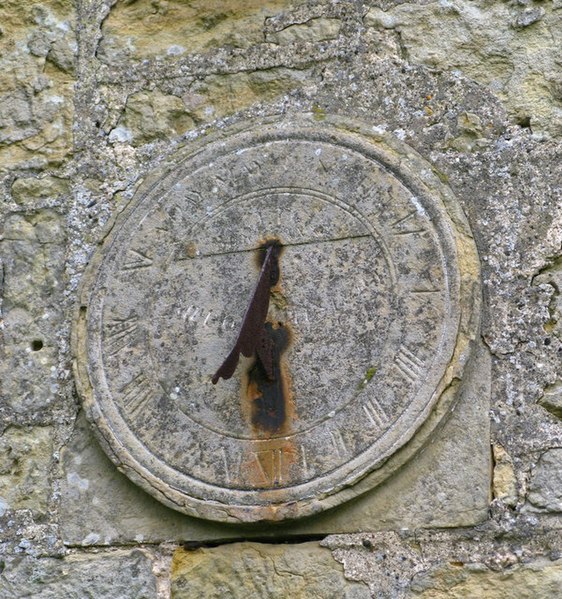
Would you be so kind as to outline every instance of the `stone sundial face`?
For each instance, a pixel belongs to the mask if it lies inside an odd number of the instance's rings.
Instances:
[[[117,218],[86,273],[74,339],[79,387],[91,421],[109,456],[136,482],[164,503],[189,514],[222,521],[280,520],[312,514],[348,499],[357,480],[375,486],[409,457],[414,440],[429,435],[431,415],[449,395],[452,380],[460,378],[477,325],[478,270],[475,250],[451,195],[408,148],[349,131],[336,122],[319,124],[305,120],[296,124],[273,123],[234,132],[190,149],[149,180]],[[267,315],[260,329],[273,349],[269,371],[257,355],[242,356],[232,377],[211,380],[235,345],[270,246],[276,246],[277,279],[266,286]]]

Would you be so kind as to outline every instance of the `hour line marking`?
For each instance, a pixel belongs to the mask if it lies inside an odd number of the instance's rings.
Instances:
[[[347,452],[347,448],[344,440],[342,435],[340,431],[331,431],[329,432],[333,446],[339,458],[344,457]]]
[[[424,363],[411,352],[411,351],[404,347],[401,347],[395,359],[395,364],[398,369],[409,381],[414,382],[424,373]]]
[[[142,372],[135,377],[121,389],[123,396],[124,405],[132,416],[135,416],[148,402],[151,396],[151,391],[147,379]]]
[[[391,226],[394,230],[392,234],[395,235],[404,235],[424,233],[426,231],[422,228],[406,229],[400,228],[405,222],[414,217],[418,212],[414,210],[404,217],[394,222]]]
[[[135,334],[138,329],[138,317],[135,315],[131,315],[125,318],[112,318],[107,325],[107,343],[109,354],[113,355],[117,354],[120,350],[129,345]]]
[[[122,270],[135,270],[149,267],[153,264],[153,260],[146,255],[139,251],[131,249],[129,249],[129,260],[122,265]]]
[[[380,404],[377,399],[373,398],[368,398],[362,407],[367,417],[373,426],[377,427],[382,428],[388,420],[388,417]]]

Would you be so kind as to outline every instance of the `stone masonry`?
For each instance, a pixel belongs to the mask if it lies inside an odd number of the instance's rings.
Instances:
[[[0,599],[38,598],[155,599],[192,597],[509,598],[556,599],[562,587],[562,48],[562,0],[28,0],[6,0],[0,4],[0,201]],[[474,507],[462,484],[468,457],[455,446],[464,424],[451,416],[440,454],[429,445],[417,458],[422,474],[381,492],[382,504],[392,510],[394,488],[405,501],[385,520],[379,513],[362,528],[363,510],[350,504],[355,533],[318,528],[228,530],[218,524],[187,518],[164,506],[131,483],[106,459],[86,423],[75,385],[69,336],[84,268],[106,234],[108,220],[121,211],[146,177],[191,143],[244,122],[304,113],[321,123],[330,116],[350,117],[411,147],[429,163],[434,175],[455,194],[474,234],[482,276],[481,345],[491,369],[490,409],[469,426],[479,480],[488,480],[487,505]],[[422,523],[410,516],[420,488],[437,516]],[[425,468],[455,486],[435,493],[423,484]],[[457,501],[463,514],[449,514]],[[345,506],[336,521],[346,523]]]

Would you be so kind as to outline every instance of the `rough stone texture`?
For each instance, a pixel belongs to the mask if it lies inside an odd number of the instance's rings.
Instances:
[[[307,21],[302,24],[291,25],[283,29],[265,34],[265,41],[277,44],[288,44],[296,42],[305,42],[307,41],[314,42],[338,38],[342,23],[339,19],[318,18]]]
[[[53,450],[52,431],[50,427],[35,427],[22,429],[13,427],[9,427],[0,438],[0,517],[9,510],[29,509],[38,516],[45,516],[51,491],[48,474],[51,464]]]
[[[411,588],[412,592],[409,596],[430,599],[439,599],[443,598],[462,599],[469,597],[486,597],[486,599],[497,599],[513,597],[524,599],[540,598],[553,599],[559,596],[562,583],[562,560],[539,559],[528,563],[507,568],[502,571],[495,571],[481,563],[452,563],[441,566],[432,571],[417,576]]]
[[[172,540],[222,538],[230,535],[218,526],[196,519],[189,519],[164,506],[133,484],[115,468],[102,451],[92,434],[83,416],[81,416],[72,439],[61,453],[64,477],[61,483],[61,534],[67,544],[74,545],[104,545],[134,543],[159,543]],[[239,536],[242,531],[236,531],[233,536]]]
[[[265,3],[259,0],[236,0],[225,3],[218,0],[197,0],[188,3],[177,0],[159,1],[140,0],[133,3],[122,2],[117,4],[104,23],[102,40],[98,53],[101,60],[111,62],[134,58],[163,55],[174,56],[222,46],[244,48],[264,41],[263,26],[264,20],[284,7],[294,4],[289,0],[275,0]]]
[[[448,2],[385,0],[369,1],[231,2],[129,1],[98,0],[4,1],[0,8],[0,186],[3,345],[0,404],[4,449],[21,436],[17,460],[1,458],[11,472],[0,477],[13,501],[0,518],[0,554],[5,565],[0,596],[86,597],[94,579],[94,597],[142,596],[141,578],[151,599],[170,596],[170,548],[161,545],[141,558],[122,552],[115,562],[91,546],[66,555],[59,524],[66,511],[58,506],[59,484],[68,471],[57,472],[57,456],[75,432],[64,462],[80,475],[78,459],[90,460],[80,422],[73,428],[78,405],[70,373],[69,324],[79,278],[111,215],[121,209],[145,175],[203,129],[270,114],[310,111],[320,120],[329,112],[360,118],[410,144],[430,162],[440,178],[453,188],[469,219],[481,257],[484,287],[483,336],[492,360],[492,404],[490,414],[496,470],[488,517],[476,527],[330,536],[324,542],[344,567],[346,579],[367,583],[372,597],[461,596],[559,598],[561,539],[560,502],[560,460],[551,459],[562,448],[561,409],[562,267],[561,146],[561,0],[506,2],[455,0]],[[123,517],[117,534],[96,531],[96,519],[110,512],[110,496],[121,498],[123,478],[101,469],[105,507],[94,506],[93,545],[134,535]],[[166,509],[127,487],[127,510],[167,519]],[[25,495],[11,485],[21,465],[37,484],[38,495]],[[84,482],[73,477],[63,492],[84,499]],[[54,463],[47,477],[47,455],[52,445]],[[36,458],[34,438],[48,449]],[[162,527],[166,537],[175,524],[170,517]],[[42,350],[30,348],[33,340],[43,342]]]
[[[475,80],[487,85],[504,101],[510,117],[522,126],[529,127],[534,131],[559,136],[562,131],[561,87],[562,83],[558,54],[561,43],[562,13],[556,3],[525,7],[525,2],[512,5],[498,2],[454,0],[449,2],[409,3],[382,2],[382,6],[375,6],[368,11],[364,21],[366,26],[373,29],[373,39],[376,43],[378,35],[390,32],[394,34],[398,53],[409,62],[443,70],[458,69]]]
[[[511,597],[539,597],[543,599],[556,599],[559,595],[562,561],[557,550],[543,557],[532,557],[538,546],[519,536],[501,541],[491,535],[466,531],[462,534],[447,532],[428,534],[422,531],[410,533],[403,531],[399,533],[388,532],[350,537],[330,537],[321,543],[331,548],[336,559],[342,563],[348,579],[366,582],[369,586],[373,597],[395,598],[436,597],[483,597],[494,599],[507,599]],[[550,535],[536,529],[538,544],[548,551],[556,541],[559,530]]]
[[[562,472],[561,468],[562,458],[562,448],[555,448],[546,451],[541,455],[534,469],[531,474],[528,499],[530,503],[537,507],[542,508],[548,511],[562,512]]]
[[[0,596],[4,599],[20,599],[25,596],[31,599],[82,599],[152,599],[156,597],[157,583],[152,571],[152,561],[149,555],[140,550],[118,550],[101,553],[67,555],[64,560],[48,558],[41,560],[36,560],[26,557],[14,559],[5,564],[0,576]]]
[[[43,177],[21,177],[14,180],[11,187],[12,198],[16,203],[25,208],[35,209],[45,207],[49,205],[55,204],[57,200],[61,200],[70,193],[69,181],[65,179],[48,176]]]
[[[66,235],[62,218],[54,209],[45,209],[34,212],[23,213],[14,212],[5,219],[3,229],[2,251],[4,290],[3,296],[4,324],[4,335],[3,360],[0,366],[5,400],[0,406],[0,414],[5,422],[13,417],[23,424],[50,420],[49,412],[56,401],[60,371],[57,367],[58,341],[56,335],[61,319],[61,298],[63,291],[62,274],[64,270],[65,239]]]
[[[72,3],[55,0],[39,4],[26,3],[23,7],[16,1],[4,2],[0,10],[2,52],[0,58],[0,169],[23,167],[36,168],[60,164],[69,151],[72,137],[71,127],[72,115],[74,55],[77,49],[74,28]]]
[[[327,591],[331,596],[346,599],[358,599],[370,597],[370,593],[365,583],[349,583],[345,578],[342,569],[327,550],[316,543],[306,543],[294,545],[270,545],[254,543],[236,543],[215,548],[186,551],[179,548],[173,556],[171,576],[171,597],[175,599],[186,599],[194,597],[205,597],[211,599],[218,599],[226,596],[234,598],[263,597],[270,599],[283,599],[290,596],[296,599],[310,599],[326,597]]]

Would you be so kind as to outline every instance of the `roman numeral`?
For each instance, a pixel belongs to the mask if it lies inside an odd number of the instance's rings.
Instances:
[[[221,449],[222,459],[225,471],[225,477],[228,484],[232,483],[235,476],[238,477],[240,476],[242,457],[239,453],[236,458],[231,461],[227,452],[223,446]]]
[[[417,287],[411,290],[411,293],[421,294],[428,293],[435,293],[440,291],[439,286],[434,283],[433,278],[431,272],[426,272],[427,276],[425,281],[420,281],[421,284]]]
[[[160,209],[155,215],[157,222],[155,226],[156,230],[161,231],[168,233],[171,232],[174,221],[172,217],[165,209]]]
[[[135,377],[121,389],[123,402],[128,414],[132,416],[136,416],[147,405],[150,400],[152,395],[148,380],[143,372],[135,376]]]
[[[244,163],[242,166],[247,173],[251,176],[260,175],[261,173],[261,164],[255,160],[247,163]]]
[[[424,363],[405,347],[401,347],[395,358],[394,363],[400,373],[410,382],[414,382],[424,374]]]
[[[420,234],[426,232],[423,228],[418,225],[409,221],[415,217],[418,212],[414,210],[404,217],[394,222],[391,226],[393,230],[392,234],[396,236],[401,235]]]
[[[283,479],[284,457],[283,448],[276,448],[274,449],[266,450],[254,452],[254,456],[265,482],[271,486],[277,486],[283,483]]]
[[[139,251],[135,250],[129,249],[127,258],[126,262],[122,266],[122,270],[126,271],[137,270],[147,268],[153,264],[153,260],[145,254]]]
[[[303,445],[300,446],[301,462],[301,468],[304,475],[307,476],[309,475],[309,468],[307,456],[306,447]]]
[[[110,355],[116,355],[122,348],[129,346],[134,339],[135,335],[138,330],[138,317],[133,314],[125,318],[114,318],[109,321],[107,325],[107,332],[106,336],[107,340],[107,349]]]
[[[329,432],[331,441],[335,451],[340,458],[344,457],[347,453],[348,450],[341,432],[337,430]]]
[[[357,186],[356,189],[356,193],[360,196],[364,197],[374,195],[376,195],[377,189],[376,184],[369,180],[369,176],[365,176]]]
[[[369,421],[374,427],[381,428],[388,422],[388,417],[379,402],[374,398],[368,398],[362,407]]]

